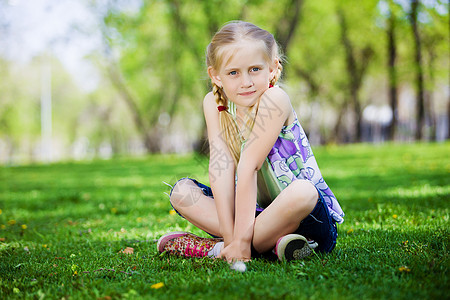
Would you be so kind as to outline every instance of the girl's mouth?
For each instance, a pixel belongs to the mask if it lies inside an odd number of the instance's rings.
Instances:
[[[249,91],[251,92],[247,92],[239,93],[240,96],[249,96],[255,93],[257,91]]]

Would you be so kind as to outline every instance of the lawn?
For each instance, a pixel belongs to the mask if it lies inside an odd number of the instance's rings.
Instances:
[[[314,151],[324,177],[338,198],[346,214],[345,222],[338,227],[339,235],[336,249],[330,255],[316,255],[301,261],[286,263],[255,259],[249,263],[245,274],[232,271],[224,261],[205,259],[185,259],[157,253],[154,240],[169,231],[185,230],[207,236],[173,213],[166,194],[170,190],[163,182],[174,183],[177,178],[189,176],[208,183],[207,159],[197,155],[180,156],[156,155],[139,158],[117,158],[106,161],[77,162],[9,167],[0,167],[0,299],[100,299],[139,298],[176,299],[180,298],[207,299],[449,299],[449,251],[450,143],[439,144],[379,145],[357,145],[316,147]]]

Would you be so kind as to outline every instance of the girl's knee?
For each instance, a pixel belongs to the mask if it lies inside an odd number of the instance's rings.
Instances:
[[[172,189],[170,196],[170,200],[171,204],[175,209],[192,205],[193,203],[191,195],[192,195],[193,191],[192,191],[196,186],[191,179],[187,178],[183,178],[176,182]]]
[[[319,199],[319,195],[317,190],[314,185],[310,182],[306,180],[297,180],[291,184],[294,184],[294,190],[292,192],[299,197],[291,197],[293,198],[291,202],[292,207],[297,210],[301,211],[306,210],[313,209]]]

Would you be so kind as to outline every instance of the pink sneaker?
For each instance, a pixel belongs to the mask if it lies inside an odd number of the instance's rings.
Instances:
[[[314,241],[310,244],[304,236],[296,234],[289,234],[284,236],[283,236],[278,240],[274,250],[275,250],[275,253],[280,261],[284,261],[284,260],[288,261],[302,259],[312,254],[313,252],[312,248],[318,244],[314,245]]]
[[[160,237],[157,244],[158,251],[161,253],[166,251],[170,254],[181,256],[190,257],[203,257],[207,256],[209,252],[213,249],[216,243],[223,241],[223,239],[217,238],[203,238],[187,232],[171,232]]]

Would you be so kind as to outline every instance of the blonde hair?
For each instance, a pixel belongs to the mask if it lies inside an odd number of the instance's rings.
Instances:
[[[233,21],[224,25],[213,37],[210,44],[207,46],[206,55],[206,65],[218,71],[221,67],[226,47],[225,47],[244,40],[261,41],[263,45],[264,55],[267,61],[272,64],[276,58],[278,61],[278,70],[274,77],[270,81],[270,85],[274,86],[282,74],[281,55],[279,52],[279,48],[272,34],[251,23],[240,21]],[[241,149],[243,141],[241,137],[236,123],[229,111],[229,102],[222,88],[213,83],[212,91],[215,97],[216,103],[220,106],[224,106],[227,110],[220,113],[219,117],[222,136],[228,147],[236,165],[239,161]],[[247,123],[248,128],[253,128],[254,118]]]

